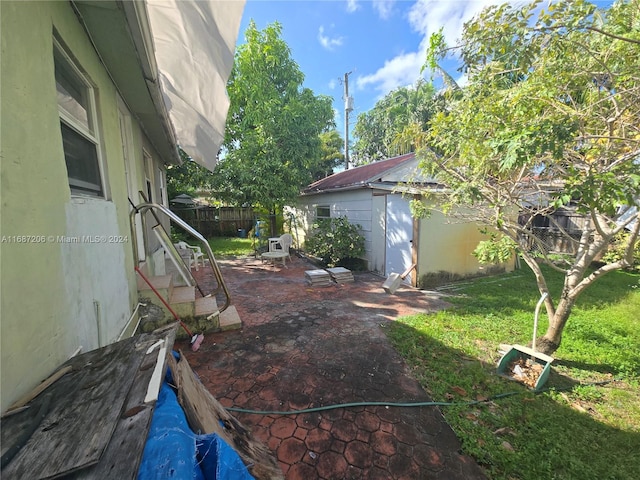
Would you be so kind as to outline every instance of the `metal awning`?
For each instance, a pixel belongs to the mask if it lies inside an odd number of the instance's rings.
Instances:
[[[72,5],[101,60],[131,112],[140,122],[141,126],[165,163],[180,163],[177,146],[181,147],[199,164],[210,170],[215,167],[218,151],[223,141],[229,101],[226,92],[226,84],[233,65],[236,39],[246,0],[150,0],[116,1],[72,0]]]
[[[211,171],[216,165],[218,152],[223,141],[229,101],[226,91],[226,85],[233,66],[236,40],[246,0],[218,1],[147,0],[147,8],[155,49],[155,54],[164,101],[175,130],[178,143],[195,161]]]

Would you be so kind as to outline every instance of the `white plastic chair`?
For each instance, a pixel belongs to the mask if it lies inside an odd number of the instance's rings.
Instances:
[[[287,256],[291,261],[291,258],[289,250],[293,242],[292,234],[285,233],[279,237],[278,241],[274,244],[274,251],[278,249],[278,244],[283,251]]]
[[[190,267],[195,265],[195,270],[198,271],[199,262],[201,262],[204,268],[204,255],[201,250],[200,246],[192,246],[186,243],[181,241],[173,245],[179,250],[190,250]]]

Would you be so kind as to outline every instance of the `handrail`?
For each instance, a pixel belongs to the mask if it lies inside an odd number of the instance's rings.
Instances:
[[[197,282],[192,276],[190,271],[185,270],[184,272],[189,276],[190,280],[195,286],[203,297],[205,296],[204,293]],[[143,191],[139,189],[138,193],[144,201],[144,203],[149,203],[149,200]],[[157,215],[155,211],[151,210],[151,212],[154,218],[159,225],[162,226],[161,221]],[[143,232],[147,231],[145,224],[145,216],[141,216],[143,227]],[[186,264],[186,269],[190,268]],[[132,204],[132,207],[135,208],[135,205]],[[181,273],[182,275],[182,269],[180,269]],[[217,289],[216,291],[216,292],[220,289]]]
[[[205,248],[211,266],[219,286],[223,290],[225,297],[225,302],[221,309],[220,307],[218,312],[222,312],[228,308],[230,304],[230,294],[210,246],[204,237],[195,229],[166,207],[155,203],[150,202],[137,205],[130,213],[130,223],[134,226],[135,215],[139,213],[144,213],[148,210],[158,210],[165,214],[179,226],[200,241]],[[132,240],[134,251],[134,257],[137,262],[138,257],[137,232],[132,227]]]

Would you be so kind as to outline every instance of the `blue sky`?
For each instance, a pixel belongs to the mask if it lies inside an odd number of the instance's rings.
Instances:
[[[238,37],[238,44],[244,43],[244,31],[252,18],[259,30],[276,21],[283,25],[282,38],[290,47],[293,59],[297,62],[305,76],[304,86],[310,88],[317,94],[323,94],[333,97],[338,131],[344,136],[343,76],[347,72],[352,72],[349,78],[349,93],[354,99],[354,110],[350,115],[350,131],[354,126],[357,115],[372,108],[376,101],[395,88],[416,83],[422,65],[429,36],[443,26],[448,44],[453,44],[460,35],[464,23],[490,4],[504,3],[499,0],[247,0]],[[460,77],[453,64],[443,65],[454,78]],[[612,2],[597,1],[598,6]]]

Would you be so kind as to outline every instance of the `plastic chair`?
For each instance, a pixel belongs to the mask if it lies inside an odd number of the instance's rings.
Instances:
[[[179,242],[173,245],[179,250],[190,250],[190,267],[195,265],[195,270],[198,271],[199,262],[202,262],[202,266],[204,267],[204,255],[201,250],[200,246],[192,246],[184,242]]]
[[[273,247],[274,251],[278,249],[278,245],[280,248],[285,254],[286,252],[287,257],[291,260],[291,258],[289,250],[293,242],[292,234],[284,233],[286,234],[281,235],[278,240],[274,243]]]

